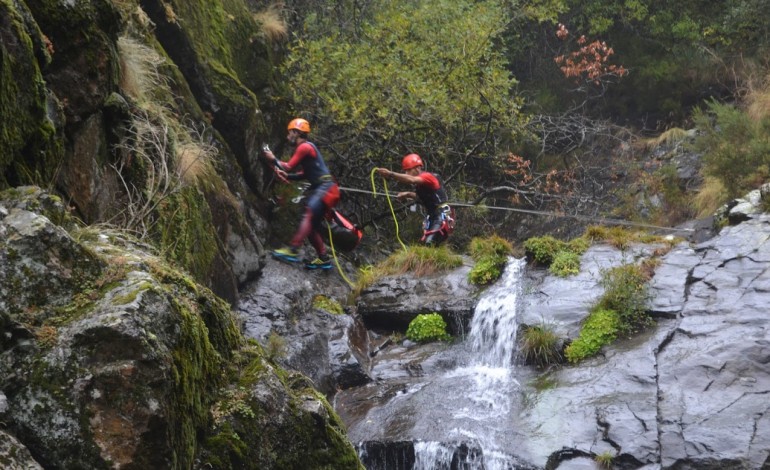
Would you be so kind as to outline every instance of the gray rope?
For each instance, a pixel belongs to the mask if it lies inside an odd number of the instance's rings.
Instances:
[[[526,214],[565,218],[570,218],[589,222],[593,222],[611,225],[620,225],[631,226],[662,230],[686,232],[693,232],[695,229],[687,228],[675,228],[628,221],[620,219],[593,217],[560,213],[554,212],[495,206],[483,206],[459,202],[455,202],[449,201],[448,204],[455,207],[482,207],[493,210],[501,210]],[[375,194],[371,191],[363,190],[354,188],[340,187],[341,190],[345,191],[369,194]],[[387,196],[395,197],[396,193],[390,193],[386,194],[377,192],[376,196]]]

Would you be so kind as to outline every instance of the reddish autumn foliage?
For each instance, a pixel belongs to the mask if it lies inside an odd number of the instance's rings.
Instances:
[[[605,78],[610,76],[621,77],[629,72],[621,65],[610,64],[609,59],[614,53],[613,48],[609,47],[605,42],[596,40],[589,43],[583,34],[577,41],[579,49],[568,54],[553,58],[567,78],[574,78],[577,82],[588,81],[598,85]],[[564,40],[569,36],[569,32],[563,24],[558,24],[556,35],[559,39]]]

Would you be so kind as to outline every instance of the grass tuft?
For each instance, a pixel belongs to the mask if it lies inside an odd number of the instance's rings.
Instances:
[[[728,193],[725,187],[719,179],[714,177],[706,177],[703,183],[696,194],[693,199],[693,203],[697,212],[697,218],[707,217],[714,214],[722,205],[728,201],[729,197]]]
[[[526,364],[532,364],[541,368],[556,364],[563,362],[563,357],[559,338],[550,326],[546,324],[535,326],[531,326],[523,329],[520,350],[523,359]]]
[[[683,129],[675,127],[667,130],[656,137],[649,139],[644,142],[645,147],[649,150],[653,150],[663,145],[675,145],[687,139],[688,135],[687,131]]]
[[[274,3],[265,10],[254,15],[255,20],[262,25],[262,31],[263,35],[268,42],[274,44],[288,40],[288,26],[283,18],[281,13],[284,7],[283,3]]]

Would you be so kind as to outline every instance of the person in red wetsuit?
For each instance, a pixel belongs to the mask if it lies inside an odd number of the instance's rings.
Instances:
[[[308,269],[328,269],[332,267],[320,231],[322,221],[333,207],[340,201],[340,191],[321,155],[316,145],[308,141],[311,126],[307,120],[295,117],[287,126],[288,131],[287,140],[296,148],[288,162],[279,161],[269,149],[264,150],[265,158],[272,164],[280,179],[285,181],[306,180],[311,184],[306,193],[303,214],[297,230],[291,240],[289,246],[272,251],[274,257],[287,262],[298,262],[300,248],[306,237],[319,255],[316,259],[305,264]]]
[[[423,161],[419,155],[412,153],[405,156],[402,161],[402,169],[405,173],[397,173],[385,168],[377,168],[377,172],[383,177],[391,179],[401,183],[411,184],[415,186],[415,191],[398,192],[397,196],[398,200],[413,199],[418,199],[425,208],[427,213],[424,226],[424,233],[421,241],[430,246],[438,246],[446,240],[453,230],[454,226],[454,214],[447,202],[447,195],[440,178],[435,174],[423,170]]]

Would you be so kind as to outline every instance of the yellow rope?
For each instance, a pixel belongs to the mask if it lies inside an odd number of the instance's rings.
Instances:
[[[352,288],[354,288],[354,284],[346,277],[341,267],[334,247],[332,234],[331,227],[328,220],[326,220],[327,229],[328,229],[329,242],[333,257],[338,270],[341,276],[348,284]]]
[[[384,192],[386,196],[394,222],[395,226],[395,231],[397,240],[401,245],[404,251],[408,251],[407,247],[400,238],[399,231],[399,227],[392,202],[388,190],[387,183],[384,177],[382,179],[384,187]],[[370,174],[370,177],[372,185],[372,192],[374,198],[377,194],[377,192],[374,177],[377,168],[373,168]]]

